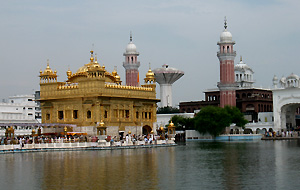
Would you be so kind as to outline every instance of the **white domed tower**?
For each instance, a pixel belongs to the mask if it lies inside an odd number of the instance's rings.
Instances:
[[[123,67],[125,68],[126,72],[126,85],[131,86],[139,86],[139,71],[138,69],[140,65],[140,63],[137,59],[137,56],[139,56],[139,54],[136,50],[136,46],[132,41],[132,35],[130,32],[130,41],[128,44],[126,48],[126,52],[123,54],[125,57],[125,62],[123,62]]]
[[[231,34],[227,29],[227,25],[226,18],[225,16],[224,30],[221,34],[220,36],[220,40],[217,44],[219,45],[219,52],[217,52],[217,57],[219,58],[220,64],[220,82],[218,83],[218,87],[220,91],[220,107],[224,107],[226,105],[232,106],[236,106],[236,95],[235,91],[236,89],[234,69],[234,60],[236,56],[236,52],[233,49],[233,45],[236,43],[232,40],[232,36]]]
[[[249,88],[253,87],[254,79],[253,81],[253,76],[254,72],[253,71],[247,64],[242,61],[242,55],[240,58],[240,62],[237,64],[236,64],[234,68],[235,72],[235,78],[236,84],[237,84],[239,88],[244,88],[242,87]]]

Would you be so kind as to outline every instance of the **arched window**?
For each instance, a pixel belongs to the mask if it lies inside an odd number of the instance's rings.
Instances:
[[[91,111],[89,109],[87,112],[87,118],[90,119],[91,117]]]
[[[131,57],[131,61],[133,62],[133,57]]]
[[[230,53],[230,48],[231,47],[227,46],[227,53]]]

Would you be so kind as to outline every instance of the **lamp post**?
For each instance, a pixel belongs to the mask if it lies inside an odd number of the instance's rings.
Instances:
[[[64,134],[66,138],[67,132],[67,127],[65,125],[64,130]]]
[[[32,144],[35,144],[34,140],[35,130],[33,127],[32,132]]]

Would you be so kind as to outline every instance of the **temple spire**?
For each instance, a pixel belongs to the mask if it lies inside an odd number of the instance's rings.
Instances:
[[[224,28],[227,29],[227,19],[225,15],[224,22]]]
[[[130,31],[130,42],[132,42],[132,31]]]

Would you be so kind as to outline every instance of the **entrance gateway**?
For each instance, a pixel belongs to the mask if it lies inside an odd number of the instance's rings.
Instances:
[[[280,88],[277,88],[277,80],[278,80],[276,76],[274,76],[273,80],[273,84],[275,88],[273,91],[273,102],[274,122],[274,129],[275,131],[286,130],[292,130],[297,129],[300,124],[300,116],[299,112],[300,102],[300,93],[299,78],[296,74],[292,74],[287,77],[288,78],[283,77],[279,80]]]

